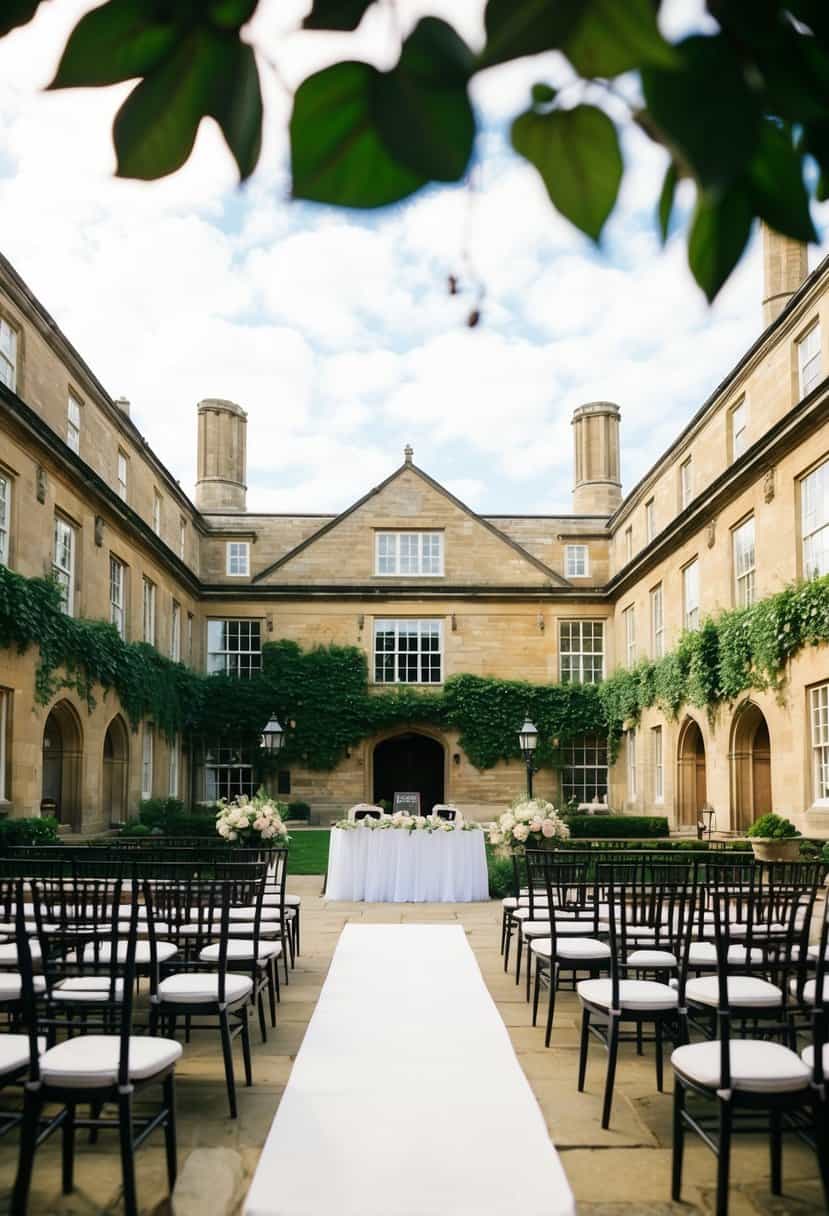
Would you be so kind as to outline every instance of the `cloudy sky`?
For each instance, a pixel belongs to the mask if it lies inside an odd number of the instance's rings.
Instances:
[[[471,187],[433,190],[381,213],[345,213],[289,201],[285,128],[290,89],[314,69],[346,54],[387,66],[394,61],[397,35],[384,7],[365,19],[358,40],[294,31],[308,0],[262,0],[249,37],[279,68],[263,67],[268,117],[263,158],[253,179],[241,190],[217,129],[203,123],[192,160],[177,176],[152,185],[115,181],[109,130],[113,114],[130,88],[43,94],[67,34],[91,0],[52,0],[31,25],[0,41],[0,246],[112,393],[130,398],[134,420],[191,494],[195,472],[195,404],[205,396],[229,397],[248,409],[249,508],[266,511],[340,510],[397,467],[406,441],[414,445],[416,462],[476,509],[496,513],[568,510],[572,476],[570,414],[583,401],[611,398],[622,406],[623,482],[630,488],[761,329],[758,241],[712,310],[687,272],[681,232],[661,251],[653,225],[653,205],[664,170],[664,155],[633,130],[625,134],[626,181],[600,253],[553,211],[534,171],[511,156],[505,132],[537,78],[561,83],[565,68],[554,54],[494,69],[475,82],[474,97],[483,125]],[[424,10],[450,17],[469,41],[480,43],[482,0],[397,0],[404,29]],[[670,34],[701,25],[696,0],[670,0],[664,19]],[[479,283],[486,289],[480,328],[466,329],[463,318],[475,302]],[[448,273],[457,275],[466,290],[452,299],[445,288]]]

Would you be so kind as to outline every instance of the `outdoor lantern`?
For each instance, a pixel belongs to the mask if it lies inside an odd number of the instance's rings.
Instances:
[[[528,753],[531,757],[536,748],[538,739],[538,731],[534,724],[527,718],[524,723],[519,732],[519,737],[521,752],[526,757]]]
[[[538,731],[534,724],[527,717],[519,732],[519,743],[526,767],[527,783],[527,797],[531,800],[533,796],[534,755],[538,740]]]
[[[284,731],[274,713],[272,713],[268,722],[264,728],[261,736],[260,745],[262,749],[272,753],[277,753],[281,748],[284,741]]]

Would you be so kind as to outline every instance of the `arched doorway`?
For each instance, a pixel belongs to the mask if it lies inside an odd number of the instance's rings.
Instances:
[[[102,814],[105,821],[113,825],[124,823],[127,817],[127,784],[129,753],[128,733],[124,721],[119,715],[110,722],[104,739],[103,754]]]
[[[736,712],[732,729],[730,759],[732,810],[732,828],[745,829],[757,818],[772,810],[771,779],[770,739],[767,722],[762,712],[754,703],[749,701],[740,706]]]
[[[67,701],[60,701],[50,711],[44,727],[42,747],[42,808],[45,814],[54,814],[60,822],[76,830],[80,829],[82,750],[82,734],[80,722],[75,711]]]
[[[677,817],[679,826],[696,826],[700,818],[700,812],[707,802],[706,760],[704,740],[698,723],[693,718],[688,718],[681,729],[678,748]]]
[[[376,804],[382,800],[393,804],[394,792],[417,791],[421,796],[421,813],[429,814],[435,804],[444,802],[445,757],[444,748],[440,742],[423,734],[408,732],[377,743],[374,750],[373,765],[373,799]]]

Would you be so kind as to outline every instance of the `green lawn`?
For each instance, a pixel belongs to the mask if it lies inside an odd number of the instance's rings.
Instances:
[[[291,834],[291,839],[288,866],[288,875],[322,875],[327,871],[330,829],[308,829],[306,830],[294,830]]]

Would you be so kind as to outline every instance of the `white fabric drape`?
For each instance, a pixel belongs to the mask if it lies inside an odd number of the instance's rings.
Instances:
[[[486,987],[461,925],[345,925],[329,972],[267,1138],[244,1209],[246,1216],[575,1216],[575,1201],[537,1102],[514,1053],[510,1037]]]
[[[483,831],[435,831],[357,828],[352,830],[332,829],[326,897],[331,900],[379,902],[468,902],[488,899],[488,881]]]

